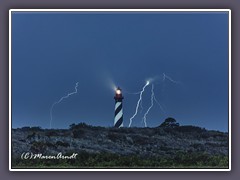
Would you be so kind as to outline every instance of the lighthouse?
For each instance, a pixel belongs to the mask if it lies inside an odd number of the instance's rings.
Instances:
[[[124,97],[122,96],[122,92],[120,88],[118,87],[115,92],[115,98],[114,96],[115,102],[115,112],[114,123],[114,127],[120,128],[118,127],[123,127],[123,115],[122,104],[122,100]]]

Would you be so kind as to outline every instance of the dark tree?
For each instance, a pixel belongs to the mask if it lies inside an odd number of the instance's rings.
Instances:
[[[161,127],[178,127],[179,126],[179,122],[178,124],[175,119],[170,117],[169,117],[166,119],[165,120],[160,126]]]
[[[85,124],[87,123],[82,122],[78,124],[76,124],[74,123],[69,126],[69,129],[73,130],[76,129],[90,127],[90,125]]]
[[[76,126],[76,124],[74,123],[70,125],[69,124],[69,129],[71,129],[71,130],[75,128]]]

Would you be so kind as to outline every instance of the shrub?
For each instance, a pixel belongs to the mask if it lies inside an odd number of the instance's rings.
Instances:
[[[45,133],[48,138],[52,136],[58,136],[58,132],[57,134],[56,130],[50,130]]]
[[[81,129],[77,129],[73,131],[73,138],[83,138],[85,134],[85,131]]]
[[[42,128],[38,126],[39,127],[31,127],[31,131],[42,131]]]
[[[70,144],[66,142],[58,141],[56,143],[57,146],[68,147],[70,147]]]
[[[80,122],[82,123],[77,124],[77,125],[74,123],[69,126],[69,129],[73,130],[81,128],[91,127],[92,126],[85,124],[87,123]]]
[[[206,130],[200,127],[199,127],[188,125],[184,126],[180,126],[176,128],[177,131],[182,132],[190,132],[199,133],[207,131]]]
[[[28,126],[24,127],[22,127],[21,130],[24,131],[29,131],[30,129],[30,127]]]
[[[31,139],[35,137],[36,135],[36,133],[34,131],[33,133],[28,135],[27,138],[27,139]]]
[[[161,127],[178,127],[179,126],[179,122],[178,124],[175,119],[170,117],[166,119],[165,120],[160,126]]]
[[[143,136],[137,135],[133,136],[132,137],[133,141],[135,145],[143,145],[151,143],[149,142],[149,138]]]
[[[121,134],[113,132],[109,132],[107,136],[110,140],[114,142],[119,141],[126,141],[127,138],[126,137],[124,134]]]
[[[30,151],[33,153],[45,153],[47,148],[46,144],[45,143],[40,141],[41,142],[38,142],[34,141],[31,146]]]

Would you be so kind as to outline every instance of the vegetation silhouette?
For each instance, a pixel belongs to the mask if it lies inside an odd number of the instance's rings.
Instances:
[[[12,130],[13,145],[12,143],[12,166],[16,168],[24,168],[28,167],[41,168],[228,168],[228,133],[210,130],[195,126],[181,126],[173,117],[168,117],[165,121],[158,126],[153,128],[146,127],[142,128],[135,127],[127,128],[126,127],[120,128],[108,127],[92,126],[85,123],[71,124],[68,129],[43,129],[40,127],[25,127]],[[21,159],[21,153],[29,151],[35,154],[41,153],[44,155],[56,155],[56,153],[62,152],[66,155],[74,153],[78,154],[76,159],[66,160],[53,160],[39,159],[25,160]]]

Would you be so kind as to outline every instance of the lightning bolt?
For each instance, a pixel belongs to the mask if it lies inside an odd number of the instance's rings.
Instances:
[[[168,76],[164,73],[163,74],[163,81],[165,81],[167,79],[173,83],[176,84],[181,84],[181,82],[173,80],[172,78]]]
[[[164,115],[166,113],[162,106],[156,98],[154,93],[154,100],[158,105],[160,108],[162,112],[163,110]]]
[[[52,116],[53,118],[52,113],[53,109],[55,105],[60,103],[63,99],[66,99],[70,96],[77,93],[77,89],[78,85],[79,82],[77,82],[75,86],[75,91],[70,93],[65,96],[61,97],[60,100],[53,103],[50,109],[50,130],[52,127]]]
[[[131,92],[125,91],[126,94],[135,95],[137,95],[141,93],[141,91],[137,92]],[[140,113],[142,113],[143,109],[142,101],[141,99],[140,106],[141,110]]]
[[[146,118],[149,112],[153,106],[154,104],[154,96],[155,98],[154,93],[154,86],[152,83],[151,96],[151,104],[147,110],[143,117],[143,121],[146,128],[147,126],[147,122]]]
[[[159,102],[158,101],[155,96],[154,89],[154,84],[152,84],[151,97],[151,104],[148,109],[144,115],[142,119],[144,123],[145,127],[147,127],[147,116],[150,111],[154,105],[154,100],[159,107],[160,107],[161,111],[163,111],[164,115],[166,113]]]
[[[143,122],[145,127],[147,127],[147,116],[150,111],[154,105],[154,102],[159,106],[161,111],[165,114],[166,114],[165,110],[164,109],[160,103],[156,98],[154,91],[154,84],[152,82],[156,80],[159,77],[154,77],[156,78],[152,78],[148,81],[147,82],[142,89],[142,91],[133,93],[127,92],[125,93],[129,94],[133,94],[136,95],[140,94],[136,107],[135,113],[134,114],[130,119],[129,127],[131,127],[132,121],[138,113],[139,109],[140,106],[141,110],[141,113],[143,109],[142,100],[142,94],[144,93],[145,89],[150,83],[150,82],[152,83],[151,98],[151,103],[144,115],[142,119],[142,123]],[[177,84],[181,84],[181,82],[173,80],[172,78],[164,73],[163,74],[163,82],[165,82],[167,80],[171,82],[172,83]]]
[[[142,89],[142,91],[140,91],[140,94],[139,99],[137,103],[135,113],[134,114],[130,119],[129,127],[131,127],[132,121],[136,115],[137,115],[140,103],[142,100],[142,95],[145,90],[145,89],[150,83],[148,80]]]

